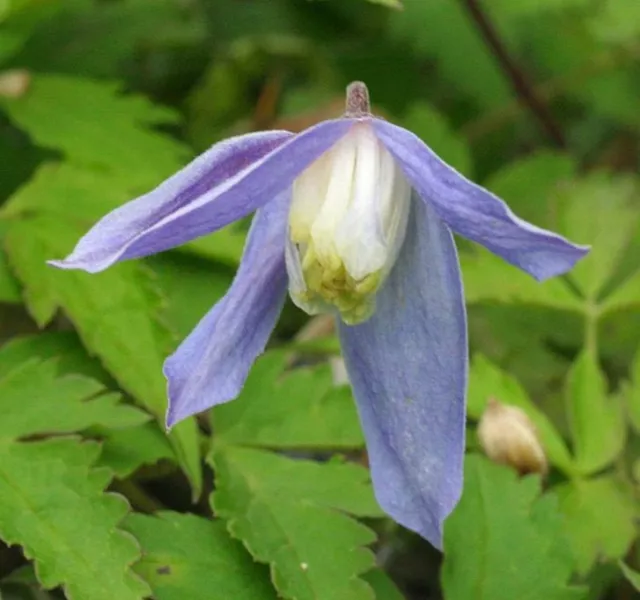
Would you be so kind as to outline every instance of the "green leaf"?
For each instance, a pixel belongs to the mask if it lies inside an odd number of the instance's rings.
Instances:
[[[4,215],[9,221],[5,241],[8,258],[14,271],[23,284],[26,304],[34,319],[42,326],[49,322],[59,308],[63,309],[75,326],[85,346],[99,357],[105,367],[125,390],[163,422],[166,405],[166,384],[162,372],[163,359],[175,345],[173,336],[159,321],[160,299],[147,269],[139,262],[123,263],[97,275],[54,269],[46,264],[47,260],[65,256],[85,231],[81,216],[83,212],[68,204],[73,190],[91,190],[89,175],[78,178],[78,169],[51,166],[42,168],[40,174],[14,196],[6,207]],[[196,495],[200,490],[201,480],[196,422],[192,419],[180,424],[172,430],[170,437],[182,466],[191,480]],[[90,214],[96,207],[112,202],[113,188],[103,188],[101,179],[96,176],[92,197],[93,206],[86,202],[78,203]],[[71,193],[65,195],[65,181]]]
[[[605,0],[599,3],[597,12],[589,21],[589,28],[596,38],[606,43],[622,44],[634,41],[640,34],[640,4],[626,0]]]
[[[588,300],[595,301],[605,285],[613,275],[622,258],[626,247],[637,225],[639,213],[635,205],[637,187],[633,179],[620,176],[614,177],[603,174],[594,174],[587,178],[577,180],[558,191],[557,198],[562,216],[562,231],[574,242],[593,245],[590,252],[571,272],[571,279],[577,283]]]
[[[14,570],[5,577],[0,580],[0,589],[6,590],[6,596],[0,595],[0,598],[4,600],[55,600],[54,595],[48,593],[43,590],[38,580],[32,562],[25,565]]]
[[[152,516],[137,514],[130,515],[123,525],[139,540],[145,557],[135,566],[135,571],[149,583],[155,600],[276,600],[277,596],[270,584],[267,570],[253,561],[241,544],[230,538],[222,521],[210,521],[194,515],[188,515],[171,512],[160,512]]]
[[[233,271],[218,267],[213,269],[210,261],[205,260],[175,252],[150,257],[145,261],[151,268],[155,276],[157,286],[161,292],[164,299],[162,310],[163,318],[181,338],[186,337],[196,325],[213,306],[227,291],[233,278]]]
[[[455,86],[458,93],[462,92],[473,102],[485,109],[508,103],[512,95],[504,76],[481,36],[459,2],[412,1],[404,3],[404,10],[390,14],[390,25],[392,37],[408,42],[419,52],[435,60],[437,67],[450,84]],[[502,30],[502,34],[511,35],[511,29]]]
[[[294,600],[374,600],[371,588],[359,576],[374,567],[374,555],[364,547],[374,541],[376,535],[370,530],[344,513],[378,517],[382,514],[375,502],[365,469],[352,464],[324,463],[290,459],[259,450],[225,446],[219,446],[213,453],[210,459],[216,473],[217,488],[212,497],[213,508],[217,514],[228,521],[228,528],[232,535],[242,541],[257,561],[270,564],[273,583],[282,597]]]
[[[505,200],[512,210],[520,217],[541,227],[557,228],[558,213],[553,194],[554,190],[573,177],[577,171],[576,161],[569,155],[545,151],[533,154],[509,163],[497,171],[482,184]]]
[[[40,363],[35,359],[12,370],[0,380],[2,395],[0,402],[2,417],[0,421],[0,438],[17,438],[36,434],[41,432],[58,433],[71,432],[85,429],[93,425],[100,425],[113,428],[124,428],[134,426],[148,421],[148,415],[131,406],[120,403],[121,398],[119,394],[99,394],[105,390],[101,384],[83,377],[69,375],[58,379],[54,362]],[[25,398],[29,403],[28,410],[25,410]]]
[[[35,74],[27,93],[18,99],[6,99],[0,104],[17,125],[27,131],[37,144],[61,151],[75,164],[106,169],[118,173],[140,189],[157,184],[182,166],[188,156],[187,150],[177,142],[150,129],[154,125],[176,121],[176,115],[167,108],[155,106],[142,97],[119,94],[119,84],[102,82],[65,76]]]
[[[423,102],[419,102],[412,105],[409,111],[401,121],[402,126],[411,131],[423,140],[439,157],[466,176],[471,177],[473,170],[472,159],[469,147],[465,140],[453,130],[442,115],[429,105]]]
[[[3,206],[1,214],[4,219],[19,218],[43,211],[54,215],[60,219],[70,221],[75,228],[81,228],[83,233],[108,212],[118,207],[131,198],[130,182],[118,174],[112,174],[99,170],[95,171],[84,166],[64,162],[60,163],[43,163],[29,181],[12,196],[7,204]],[[10,227],[10,223],[2,223],[6,230]]]
[[[246,237],[246,229],[242,223],[233,223],[211,234],[201,237],[189,242],[180,249],[183,252],[218,261],[234,267],[240,263]]]
[[[401,0],[367,0],[372,3],[382,5],[391,8],[398,9],[402,9],[403,7]]]
[[[537,65],[547,80],[566,81],[563,86],[564,96],[584,106],[591,118],[576,131],[589,138],[581,143],[590,153],[601,139],[593,123],[600,117],[637,128],[640,123],[636,99],[639,89],[632,52],[611,52],[589,30],[589,23],[569,12],[561,18],[539,19],[534,28],[529,25],[527,35],[527,50],[531,64]],[[596,5],[590,4],[590,13]]]
[[[128,80],[137,88],[141,84],[148,88],[151,78],[155,84],[159,73],[141,73],[139,63],[143,55],[155,56],[172,48],[180,49],[185,43],[198,43],[200,32],[204,33],[202,18],[198,21],[196,16],[197,10],[191,10],[171,0],[154,0],[153,11],[149,11],[149,0],[126,0],[105,3],[82,0],[57,0],[62,8],[54,18],[48,19],[45,27],[38,28],[15,61],[34,71],[42,73],[67,73],[77,76],[89,76],[103,78],[126,75]],[[178,69],[178,65],[165,65],[160,76],[171,78],[166,69]],[[50,4],[52,0],[36,0],[40,4]],[[74,43],[61,43],[61,40],[72,40]]]
[[[473,252],[460,252],[460,260],[463,276],[466,303],[493,302],[535,305],[581,313],[584,309],[583,303],[560,278],[554,278],[542,283],[537,282],[529,275],[515,268],[496,256],[481,248],[475,248]]]
[[[524,389],[515,378],[504,372],[481,355],[475,355],[471,363],[468,397],[468,414],[470,418],[478,420],[482,416],[489,398],[494,398],[503,403],[521,408],[528,416],[536,428],[539,438],[549,462],[569,475],[576,473],[576,467],[563,439],[549,419],[530,399]]]
[[[19,283],[11,271],[8,264],[5,253],[0,251],[0,302],[4,303],[19,304],[22,300],[21,292]],[[0,234],[0,239],[4,237],[4,234]]]
[[[634,570],[630,567],[621,561],[620,560],[619,564],[622,571],[625,577],[633,587],[635,590],[640,592],[640,572]]]
[[[271,351],[256,362],[239,397],[233,402],[216,407],[213,411],[213,421],[216,433],[214,443],[237,444],[278,448],[361,448],[364,443],[354,403],[349,389],[345,386],[335,387],[329,364],[311,368],[299,368],[284,373],[289,356],[283,352]]]
[[[495,0],[492,4],[497,11],[504,12],[512,16],[530,19],[540,13],[566,10],[585,7],[589,4],[589,0],[521,0],[515,3],[508,0]]]
[[[27,42],[33,31],[40,23],[48,19],[53,14],[58,11],[62,4],[61,0],[50,0],[46,2],[31,0],[18,1],[14,0],[1,0],[0,5],[0,62],[4,62],[21,49],[23,45]]]
[[[127,569],[139,556],[139,549],[133,539],[116,528],[129,507],[122,498],[102,493],[110,478],[109,471],[92,468],[101,449],[94,443],[83,443],[77,438],[61,438],[25,443],[17,440],[24,437],[81,430],[94,425],[125,427],[141,423],[147,417],[132,407],[118,403],[119,396],[112,394],[100,395],[104,388],[99,384],[80,376],[57,377],[54,363],[31,360],[4,373],[0,378],[0,465],[0,537],[10,544],[20,544],[28,557],[35,560],[37,574],[45,589],[63,585],[70,600],[107,599],[139,600],[147,595],[147,587]],[[0,364],[4,355],[14,350],[5,348],[0,353]]]
[[[640,271],[637,271],[627,278],[608,295],[607,294],[598,307],[599,316],[602,318],[606,315],[619,311],[630,310],[636,310],[640,305]]]
[[[142,466],[154,464],[161,460],[175,460],[175,455],[166,435],[157,422],[152,422],[120,430],[110,430],[103,432],[104,441],[102,447],[102,452],[99,459],[99,465],[108,467],[116,476],[122,479],[126,478]]]
[[[108,482],[108,472],[90,469],[100,450],[96,444],[82,444],[76,439],[56,439],[31,443],[19,443],[2,438],[0,442],[0,535],[7,543],[23,545],[26,556],[35,560],[38,578],[46,589],[63,585],[70,600],[114,600],[140,600],[148,595],[147,586],[127,569],[140,556],[135,539],[115,528],[129,508],[122,497],[102,493]]]
[[[381,569],[373,569],[367,573],[362,577],[371,587],[374,591],[376,600],[406,600],[391,578]]]
[[[573,559],[564,539],[557,534],[563,523],[557,510],[555,497],[549,494],[540,498],[540,483],[537,477],[518,478],[512,470],[496,465],[477,455],[468,455],[465,462],[465,486],[460,503],[445,523],[444,542],[444,562],[442,570],[442,584],[446,600],[540,600],[578,600],[586,597],[584,590],[567,585],[573,569]]]
[[[565,391],[569,422],[574,442],[574,451],[578,470],[584,474],[589,474],[597,471],[611,463],[624,447],[626,429],[621,404],[616,397],[608,396],[606,380],[591,352],[583,351],[576,360],[568,374]]]
[[[626,388],[623,396],[626,400],[627,410],[631,423],[636,431],[640,433],[640,349],[636,354],[632,362],[630,375],[631,379],[630,385]]]
[[[635,519],[638,512],[633,496],[633,490],[619,482],[611,476],[605,476],[594,479],[584,480],[574,480],[554,487],[560,501],[560,509],[563,514],[562,526],[566,532],[572,545],[578,571],[583,574],[588,572],[596,561],[601,558],[611,560],[623,557],[636,535]]]
[[[72,331],[64,332],[43,332],[35,335],[13,338],[4,345],[0,358],[0,377],[4,376],[14,368],[29,360],[36,358],[42,360],[55,359],[56,372],[60,375],[71,374],[82,375],[107,385],[111,384],[112,380],[96,359],[88,355],[76,333]]]

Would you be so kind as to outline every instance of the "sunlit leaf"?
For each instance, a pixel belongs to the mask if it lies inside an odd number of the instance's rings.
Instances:
[[[585,304],[571,290],[561,278],[554,278],[542,283],[536,281],[529,275],[517,269],[482,248],[474,248],[474,252],[460,252],[460,262],[463,274],[465,297],[468,303],[489,302],[497,302],[507,304],[533,305],[575,312],[582,312]]]
[[[387,7],[392,8],[398,9],[403,7],[401,0],[367,0],[370,2],[376,4],[382,5]]]
[[[621,404],[618,398],[607,394],[607,384],[603,374],[591,352],[585,351],[579,355],[568,376],[565,393],[570,424],[574,442],[574,450],[578,469],[585,474],[593,473],[606,466],[621,452],[625,442],[625,425]]]
[[[96,425],[125,427],[142,422],[146,417],[132,407],[119,404],[117,395],[99,393],[104,390],[100,384],[79,376],[56,377],[54,363],[33,360],[15,367],[0,378],[0,411],[3,415],[0,430],[0,536],[6,543],[23,545],[26,555],[35,560],[37,574],[45,589],[64,585],[70,600],[105,599],[142,600],[147,594],[147,587],[127,569],[140,555],[136,542],[116,527],[129,508],[123,499],[102,493],[109,481],[109,472],[92,468],[100,451],[98,444],[81,442],[79,438],[69,437],[29,442],[18,441],[23,437],[37,434],[70,432]],[[12,350],[0,352],[0,363],[4,354]]]
[[[445,524],[442,583],[446,600],[464,600],[484,598],[494,600],[540,600],[576,600],[586,598],[585,591],[568,585],[574,564],[568,545],[559,533],[563,520],[558,512],[556,498],[548,494],[540,497],[540,483],[536,476],[518,480],[516,474],[508,468],[496,465],[477,455],[469,455],[465,463],[465,486],[461,501]]]
[[[284,373],[288,355],[281,352],[269,352],[255,364],[238,399],[233,402],[216,407],[212,413],[217,442],[280,448],[360,448],[364,443],[353,400],[348,387],[335,387],[330,367],[326,365],[313,368],[300,368]]]
[[[558,212],[553,191],[571,179],[577,171],[576,161],[568,155],[549,151],[540,151],[534,154],[509,162],[494,173],[482,184],[503,199],[518,216],[539,226],[553,229],[558,227]]]
[[[619,562],[622,571],[629,583],[633,586],[635,590],[640,592],[640,572],[634,570],[623,562]]]
[[[376,539],[373,532],[347,515],[381,516],[373,497],[366,470],[355,465],[334,463],[320,464],[309,461],[290,459],[259,450],[220,445],[213,453],[211,461],[217,475],[217,488],[212,497],[214,511],[227,521],[230,533],[242,541],[257,561],[270,564],[273,583],[282,597],[293,600],[374,600],[374,595],[370,587],[358,576],[370,570],[374,564],[373,554],[365,547]]]
[[[140,189],[157,184],[184,164],[189,156],[186,147],[150,128],[155,125],[175,121],[176,117],[172,110],[154,105],[142,97],[120,94],[118,84],[56,75],[38,75],[33,78],[27,94],[15,100],[5,99],[0,105],[17,125],[25,130],[38,145],[62,151],[73,163],[114,171]]]
[[[383,570],[378,568],[367,573],[362,577],[371,587],[374,591],[376,600],[405,600],[405,598],[399,590],[391,578]]]
[[[578,285],[588,299],[593,301],[597,298],[603,287],[613,275],[621,260],[626,247],[636,227],[640,213],[637,207],[638,186],[631,178],[615,178],[598,174],[567,184],[557,191],[557,199],[561,216],[561,230],[572,240],[578,243],[591,244],[592,248],[587,256],[577,264],[571,272],[571,277]]]
[[[428,104],[421,102],[412,105],[410,109],[401,120],[402,126],[410,130],[423,140],[438,156],[457,170],[468,177],[472,177],[473,167],[470,151],[465,139],[454,131],[443,116]]]
[[[596,13],[589,21],[590,29],[598,39],[610,43],[618,43],[631,42],[637,39],[640,34],[640,4],[626,0],[604,0],[600,4]]]
[[[196,516],[164,511],[151,516],[136,514],[129,516],[123,526],[138,539],[143,549],[144,557],[135,567],[136,572],[150,584],[155,600],[276,600],[277,595],[270,584],[267,570],[255,563],[239,542],[231,539],[222,521],[212,521]]]
[[[586,573],[598,559],[617,559],[623,557],[636,535],[635,520],[638,511],[633,496],[633,490],[610,476],[604,476],[595,479],[583,480],[577,479],[554,487],[560,500],[560,509],[563,515],[562,526],[569,536],[574,554],[577,560],[577,569],[582,573]]]

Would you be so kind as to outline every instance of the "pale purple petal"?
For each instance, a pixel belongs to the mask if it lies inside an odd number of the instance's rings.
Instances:
[[[80,241],[72,254],[62,261],[51,261],[54,266],[95,272],[103,270],[117,261],[144,256],[165,250],[214,231],[252,212],[291,186],[294,179],[314,160],[346,133],[351,123],[345,119],[322,123],[295,136],[286,132],[268,132],[233,138],[215,146],[182,171],[148,194],[112,212],[95,225]]]
[[[366,439],[375,493],[382,508],[399,523],[423,536],[437,547],[441,547],[443,521],[455,506],[461,493],[465,429],[465,396],[467,376],[467,355],[466,320],[457,254],[451,232],[440,220],[432,207],[420,201],[415,194],[405,242],[398,260],[377,298],[377,308],[372,318],[357,326],[339,325],[342,347]]]
[[[508,262],[524,270],[540,281],[567,272],[588,252],[588,247],[574,245],[559,235],[539,228],[517,217],[503,201],[485,189],[469,181],[445,163],[411,132],[381,120],[373,119],[373,125],[379,138],[398,161],[412,185],[425,202],[429,202],[435,209],[441,219],[455,232],[482,245]]]
[[[201,321],[164,365],[164,373],[168,380],[169,406],[166,425],[172,426],[180,420],[218,404],[234,399],[239,393],[254,361],[263,350],[277,321],[286,295],[287,281],[284,257],[284,249],[290,193],[286,192],[257,211],[253,221],[240,267],[228,292]]]

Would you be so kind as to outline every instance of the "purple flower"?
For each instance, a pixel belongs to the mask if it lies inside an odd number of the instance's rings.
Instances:
[[[283,131],[253,133],[225,140],[213,147],[154,190],[107,215],[88,232],[65,260],[51,263],[61,268],[98,272],[119,261],[157,253],[219,229],[256,210],[242,261],[231,288],[165,363],[169,395],[168,426],[213,406],[236,398],[255,359],[262,352],[277,321],[287,290],[295,303],[310,314],[329,312],[338,316],[339,335],[367,443],[375,493],[382,508],[396,520],[440,547],[443,522],[461,496],[467,374],[466,316],[459,267],[452,231],[476,242],[540,280],[567,272],[589,250],[517,218],[499,198],[469,181],[443,162],[415,134],[370,115],[366,85],[356,82],[347,89],[347,111],[344,118],[323,122],[297,135]]]

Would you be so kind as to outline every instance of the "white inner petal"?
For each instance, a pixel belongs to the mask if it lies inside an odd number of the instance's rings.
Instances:
[[[349,274],[356,280],[360,280],[372,273],[389,270],[397,255],[397,251],[404,238],[410,203],[410,188],[392,156],[377,139],[370,127],[360,127],[353,139],[357,147],[357,160],[354,175],[352,198],[348,210],[336,231],[335,241],[337,250]]]
[[[291,205],[289,218],[291,239],[297,243],[308,242],[311,228],[325,200],[332,166],[332,154],[329,150],[318,159],[294,181],[293,190],[293,196],[295,200]]]
[[[289,220],[290,230],[287,252],[287,264],[291,282],[290,289],[294,302],[309,312],[333,308],[338,310],[346,322],[355,323],[368,318],[375,308],[375,294],[392,268],[404,240],[411,201],[411,188],[394,158],[377,138],[369,123],[361,122],[354,125],[346,136],[302,173],[294,184]]]
[[[324,202],[311,228],[311,237],[314,244],[318,260],[327,266],[334,265],[337,259],[334,238],[334,233],[344,217],[349,207],[352,194],[358,147],[354,142],[352,135],[346,135],[330,152],[330,158],[331,164]],[[325,173],[315,172],[319,186],[324,187],[324,182],[321,178]]]

